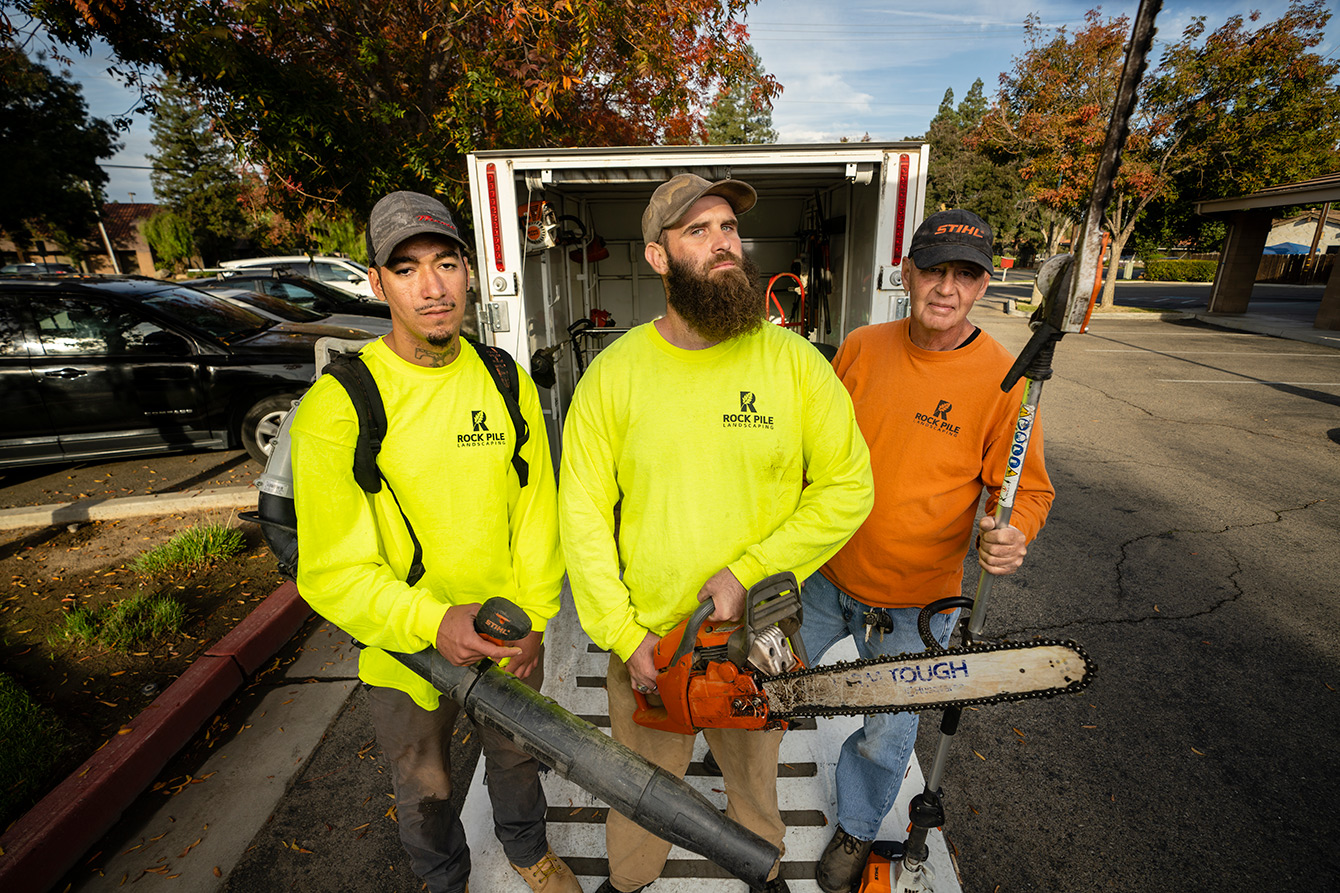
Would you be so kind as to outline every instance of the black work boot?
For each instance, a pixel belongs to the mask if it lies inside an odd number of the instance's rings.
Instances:
[[[823,853],[816,869],[816,880],[820,888],[827,893],[849,893],[860,881],[874,842],[862,840],[846,833],[839,825]]]
[[[614,887],[608,877],[594,893],[622,893]],[[647,884],[642,886],[630,893],[639,893],[651,885]]]
[[[750,887],[750,893],[790,893],[790,889],[785,880],[780,877],[767,882],[763,887]]]

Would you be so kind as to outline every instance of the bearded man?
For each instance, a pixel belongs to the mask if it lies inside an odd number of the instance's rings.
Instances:
[[[610,651],[607,685],[612,736],[681,778],[691,762],[695,736],[650,730],[634,723],[635,691],[658,703],[653,652],[659,640],[709,597],[715,605],[711,620],[740,619],[748,587],[773,574],[789,570],[803,580],[837,551],[863,522],[873,503],[869,456],[846,392],[821,353],[793,332],[766,323],[757,270],[744,253],[736,219],[758,201],[754,189],[743,182],[680,174],[658,187],[642,217],[646,260],[663,279],[667,300],[666,316],[631,330],[597,355],[578,385],[565,423],[560,484],[560,530],[574,596],[583,627],[597,645]],[[710,730],[703,732],[722,770],[730,817],[784,850],[776,783],[780,731]],[[609,876],[596,893],[632,893],[659,877],[671,845],[613,811],[606,820]],[[778,863],[764,891],[788,891]]]

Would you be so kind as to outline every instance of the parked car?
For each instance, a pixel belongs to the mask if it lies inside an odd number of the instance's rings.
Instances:
[[[191,286],[239,304],[263,315],[280,321],[310,323],[319,323],[361,329],[373,335],[384,335],[391,331],[390,319],[376,316],[318,312],[298,305],[279,297],[252,290],[244,285],[212,284],[197,285],[191,282]]]
[[[331,256],[290,255],[240,259],[221,262],[220,267],[225,270],[269,271],[278,269],[309,277],[354,295],[372,299],[373,295],[367,278],[368,270],[365,266],[348,258]]]
[[[0,416],[6,420],[0,436],[0,468],[64,461],[95,460],[195,449],[244,448],[260,462],[271,449],[282,417],[315,376],[315,343],[322,336],[357,339],[370,337],[365,331],[334,326],[276,321],[207,293],[149,279],[66,280],[50,279],[0,279]]]
[[[79,271],[70,264],[42,262],[7,264],[0,268],[0,275],[77,275]]]
[[[359,298],[311,278],[279,271],[228,270],[221,276],[189,281],[193,287],[208,288],[216,285],[240,287],[275,296],[319,313],[369,315],[389,320],[391,316],[389,305],[382,301]]]

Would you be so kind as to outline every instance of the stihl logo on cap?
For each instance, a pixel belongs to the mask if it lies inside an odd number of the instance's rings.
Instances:
[[[951,233],[958,233],[980,238],[986,238],[979,228],[962,224],[945,224],[938,227],[935,232],[935,235]]]
[[[416,216],[416,220],[429,222],[454,229],[454,225],[448,222],[442,220],[430,214],[422,213]]]

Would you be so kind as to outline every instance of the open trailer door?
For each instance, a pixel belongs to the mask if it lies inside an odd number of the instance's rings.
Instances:
[[[730,177],[746,181],[758,191],[759,202],[741,221],[743,244],[773,287],[772,318],[817,343],[836,347],[851,329],[900,317],[908,312],[899,266],[924,209],[928,146],[922,142],[783,145],[496,150],[471,154],[468,161],[479,275],[480,337],[511,352],[528,371],[551,361],[556,379],[544,400],[552,444],[560,443],[563,416],[581,371],[603,347],[632,328],[661,316],[666,309],[662,282],[643,258],[640,217],[654,189],[666,179],[688,171],[714,181]]]

